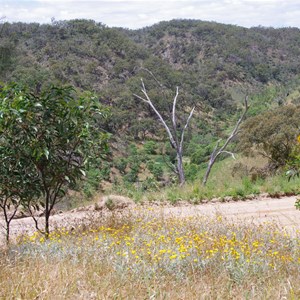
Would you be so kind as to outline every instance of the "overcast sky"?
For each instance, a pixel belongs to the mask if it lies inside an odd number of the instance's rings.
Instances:
[[[6,17],[6,21],[13,22],[21,21],[24,22],[29,22],[50,23],[53,16],[56,20],[68,20],[77,18],[92,19],[105,24],[111,27],[115,26],[135,29],[151,25],[160,21],[175,19],[197,19],[250,27],[259,25],[277,27],[300,27],[300,0],[186,0],[181,0],[177,1],[169,0],[133,0],[129,1],[121,0],[112,0],[108,1],[96,0],[89,0],[85,1],[73,0],[0,0],[0,17]]]

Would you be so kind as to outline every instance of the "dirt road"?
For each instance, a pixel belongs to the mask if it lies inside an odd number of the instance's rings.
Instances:
[[[275,222],[281,227],[289,229],[289,230],[300,229],[300,211],[296,210],[294,205],[296,200],[296,196],[275,198],[265,197],[259,197],[253,200],[223,203],[206,204],[202,205],[183,207],[175,207],[167,208],[165,213],[169,213],[180,216],[201,214],[208,215],[219,214],[224,216],[227,220],[235,222],[235,221],[252,222],[257,224],[269,222]]]
[[[176,216],[180,217],[200,215],[205,215],[212,216],[216,214],[222,214],[227,220],[232,221],[252,222],[257,224],[271,221],[276,222],[279,226],[287,229],[291,232],[296,230],[300,230],[300,211],[297,211],[294,206],[296,199],[295,195],[290,197],[284,197],[277,199],[266,197],[259,197],[253,200],[235,202],[221,203],[210,203],[198,205],[191,205],[154,207],[153,213],[159,213],[165,216]],[[52,227],[69,227],[75,224],[88,222],[91,216],[96,217],[101,217],[101,212],[95,211],[76,211],[74,212],[66,212],[52,216],[51,221]],[[22,219],[17,219],[12,221],[11,226],[11,235],[14,237],[21,234],[31,233],[35,231],[34,225],[31,218],[24,218]],[[4,234],[0,232],[0,244],[4,242]],[[3,225],[3,220],[0,220],[0,226]]]

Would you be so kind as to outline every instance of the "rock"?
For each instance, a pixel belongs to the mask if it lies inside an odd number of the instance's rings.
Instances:
[[[95,204],[94,209],[97,210],[101,210],[105,208],[112,210],[122,209],[126,208],[130,206],[134,206],[135,204],[133,200],[127,197],[116,195],[110,195],[102,197],[101,201]]]
[[[97,210],[96,207],[96,203],[95,205],[91,205],[86,208],[87,211],[93,211]]]
[[[269,197],[269,193],[262,193],[258,196],[260,196],[260,198],[268,198]]]
[[[218,198],[212,198],[210,201],[210,203],[216,203],[220,202],[220,199]]]
[[[76,208],[70,211],[73,213],[88,211],[90,212],[97,211],[101,211],[104,209],[115,210],[127,208],[127,207],[135,205],[134,201],[131,199],[127,197],[116,195],[107,195],[109,196],[105,196],[101,197],[99,201],[91,205]]]
[[[25,213],[24,211],[17,211],[17,212],[14,217],[14,219],[18,219],[25,218],[30,216],[29,213]]]
[[[234,200],[233,197],[229,196],[225,196],[224,198],[224,202],[230,202]]]

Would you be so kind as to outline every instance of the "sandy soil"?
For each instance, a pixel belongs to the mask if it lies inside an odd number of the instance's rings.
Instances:
[[[238,221],[249,222],[257,224],[263,223],[274,222],[280,227],[285,228],[292,231],[296,229],[300,229],[300,211],[296,210],[294,205],[296,200],[296,196],[275,198],[265,197],[259,197],[253,200],[223,203],[217,203],[184,207],[177,207],[167,208],[165,213],[169,215],[169,213],[180,216],[191,215],[208,215],[219,214],[225,217],[229,221]]]
[[[223,215],[227,220],[235,222],[250,222],[258,224],[268,222],[273,222],[277,223],[279,227],[285,228],[291,232],[296,230],[300,230],[300,211],[297,211],[294,206],[296,200],[296,196],[286,197],[275,199],[261,196],[253,200],[235,202],[219,203],[211,203],[196,205],[166,206],[158,207],[154,205],[152,213],[158,213],[166,217],[171,216],[185,217],[186,216],[205,215],[212,216],[216,214]],[[52,228],[57,227],[64,227],[69,228],[74,225],[80,223],[88,223],[88,219],[101,217],[104,212],[88,211],[80,211],[66,212],[52,216],[51,219]],[[30,218],[19,219],[13,220],[11,224],[11,236],[15,237],[22,234],[31,233],[35,231],[33,220]],[[4,243],[4,231],[0,233],[0,244]],[[3,220],[0,218],[0,231],[3,224]]]

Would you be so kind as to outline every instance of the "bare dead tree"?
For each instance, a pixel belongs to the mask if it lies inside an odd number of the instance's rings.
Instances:
[[[238,133],[240,125],[242,122],[249,108],[248,101],[248,96],[245,96],[244,103],[244,110],[241,116],[237,122],[233,130],[227,139],[223,146],[219,147],[221,140],[218,140],[216,145],[213,151],[210,156],[210,158],[206,172],[204,177],[202,183],[205,187],[206,184],[212,168],[215,162],[219,155],[224,154],[228,154],[232,156],[234,160],[235,158],[234,153],[225,150],[231,141],[235,138]]]
[[[155,113],[164,127],[168,135],[171,145],[176,151],[176,159],[177,163],[176,167],[174,171],[177,175],[179,180],[179,184],[182,185],[185,183],[185,178],[183,166],[183,149],[184,135],[187,128],[191,119],[195,109],[195,107],[192,108],[184,126],[178,134],[177,126],[176,109],[177,100],[179,93],[179,89],[180,88],[176,87],[176,93],[173,102],[172,112],[171,119],[171,126],[169,126],[157,109],[151,100],[148,94],[144,84],[143,79],[141,79],[142,85],[142,90],[143,96],[141,96],[134,94],[134,96],[143,101],[147,103]]]

